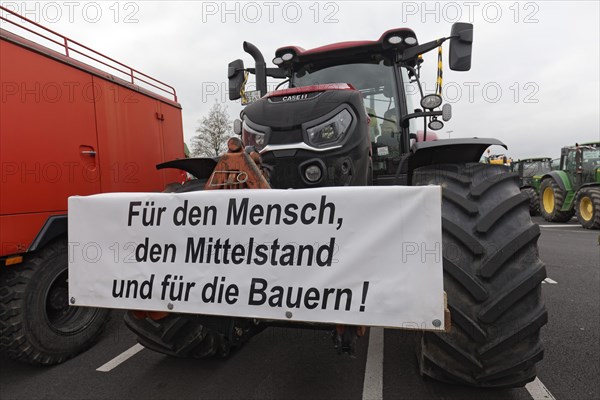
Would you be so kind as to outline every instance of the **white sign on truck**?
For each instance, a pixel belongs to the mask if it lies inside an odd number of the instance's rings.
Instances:
[[[69,198],[69,294],[72,305],[137,310],[163,311],[297,321],[439,330],[444,329],[444,307],[441,228],[441,190],[439,186],[419,187],[357,187],[292,190],[223,190],[182,193],[115,193]]]

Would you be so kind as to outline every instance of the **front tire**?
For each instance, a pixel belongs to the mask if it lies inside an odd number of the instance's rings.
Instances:
[[[187,314],[170,313],[162,319],[154,320],[149,316],[141,318],[136,316],[136,312],[129,311],[125,314],[124,319],[125,324],[137,337],[137,341],[145,347],[159,353],[175,357],[200,359],[215,357],[226,357],[234,350],[239,348],[254,335],[262,330],[262,328],[246,320],[227,317],[221,317]],[[180,193],[202,191],[206,183],[207,179],[194,179],[172,188],[171,193]]]
[[[200,359],[215,357],[227,358],[231,352],[238,349],[253,336],[261,331],[263,327],[255,324],[250,320],[225,317],[172,313],[159,320],[152,320],[149,316],[142,319],[136,317],[135,312],[128,311],[123,318],[126,325],[137,337],[137,341],[145,347],[156,352],[174,357]]]
[[[600,229],[600,188],[598,187],[582,188],[577,195],[575,206],[577,218],[580,224],[587,229]]]
[[[67,241],[59,241],[50,244],[38,253],[28,258],[22,265],[7,267],[2,273],[0,291],[0,350],[11,358],[32,364],[45,365],[57,364],[75,356],[92,346],[105,328],[109,315],[109,310],[96,308],[70,307],[67,284],[68,278]]]
[[[543,348],[540,339],[540,329],[547,321],[547,312],[541,297],[541,282],[546,276],[545,267],[538,257],[537,242],[540,233],[538,225],[532,223],[528,210],[528,198],[520,193],[517,175],[507,172],[503,166],[477,164],[451,164],[422,167],[416,170],[413,177],[414,185],[441,185],[443,189],[442,218],[444,285],[451,314],[451,330],[447,333],[423,333],[419,357],[421,374],[440,381],[468,386],[501,388],[520,387],[536,378],[535,364],[543,358]]]

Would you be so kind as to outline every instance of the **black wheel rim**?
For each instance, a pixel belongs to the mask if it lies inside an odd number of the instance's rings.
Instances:
[[[57,275],[49,286],[45,296],[45,314],[48,325],[56,332],[63,335],[74,334],[83,330],[91,324],[98,310],[93,308],[73,307],[69,306],[68,285],[68,270],[66,268]]]

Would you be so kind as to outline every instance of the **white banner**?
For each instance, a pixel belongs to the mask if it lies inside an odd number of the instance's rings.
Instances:
[[[437,330],[444,327],[441,225],[441,191],[439,186],[420,187],[356,187],[295,190],[222,190],[185,193],[118,193],[69,198],[69,290],[72,305],[234,316],[254,318]]]

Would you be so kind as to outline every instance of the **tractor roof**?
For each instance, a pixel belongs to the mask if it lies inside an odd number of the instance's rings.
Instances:
[[[563,149],[572,150],[584,147],[589,148],[593,148],[600,147],[600,142],[589,142],[587,143],[580,143],[576,145],[566,146]]]
[[[550,161],[553,159],[550,157],[531,157],[527,158],[519,159],[518,162],[527,162],[544,161]]]
[[[336,61],[342,59],[346,61],[355,59],[357,62],[374,55],[382,55],[388,53],[393,54],[393,50],[411,47],[419,43],[415,41],[413,45],[404,44],[407,37],[416,38],[415,32],[408,28],[397,28],[391,29],[383,33],[378,40],[350,41],[335,43],[307,50],[301,47],[295,46],[287,46],[277,49],[275,53],[275,57],[281,57],[285,54],[292,53],[293,57],[291,62],[295,64],[303,64],[311,62],[321,62]],[[401,44],[393,45],[388,42],[388,39],[393,36],[398,36],[402,38]]]

